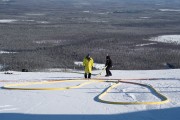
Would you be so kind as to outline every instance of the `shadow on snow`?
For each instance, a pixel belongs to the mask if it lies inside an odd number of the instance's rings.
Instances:
[[[133,112],[129,113],[115,114],[108,114],[110,115],[100,114],[95,115],[79,114],[59,114],[55,115],[51,114],[31,114],[13,113],[0,113],[0,119],[3,120],[153,120],[180,120],[180,114],[179,116],[180,111],[180,107],[175,107],[177,108],[159,109],[152,110]]]

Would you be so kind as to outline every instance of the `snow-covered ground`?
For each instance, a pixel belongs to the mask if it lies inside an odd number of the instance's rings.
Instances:
[[[0,19],[0,23],[12,23],[18,21],[15,19]]]
[[[61,44],[65,42],[67,40],[41,40],[39,41],[34,41],[34,43],[39,44]]]
[[[135,46],[139,47],[152,45],[157,44],[158,43],[148,43],[146,44],[138,44]]]
[[[0,51],[0,54],[13,54],[18,52],[14,52],[4,51]]]
[[[180,9],[159,9],[160,11],[165,12],[180,12]]]
[[[150,19],[152,17],[138,17],[141,19]]]
[[[46,14],[42,13],[27,13],[24,15],[33,16],[44,16]]]
[[[156,41],[160,42],[169,43],[180,44],[180,35],[161,35],[163,36],[154,37],[149,40],[152,41]]]
[[[59,91],[57,90],[52,91],[48,90],[16,90],[0,89],[0,120],[67,120],[135,120],[180,120],[180,115],[178,114],[180,111],[180,69],[166,70],[140,70],[134,71],[112,70],[113,76],[109,77],[104,77],[105,73],[102,74],[99,79],[111,80],[109,79],[119,79],[151,85],[158,91],[170,99],[169,103],[158,105],[119,105],[102,103],[96,98],[101,93],[107,88],[113,84],[110,82],[99,82],[86,85],[79,88]],[[0,85],[1,87],[7,84],[21,83],[25,82],[36,81],[59,80],[64,79],[78,79],[83,78],[83,71],[77,71],[69,73],[65,72],[20,72],[10,71],[8,72],[14,74],[4,74],[4,72],[0,72]],[[105,100],[116,101],[123,101],[127,102],[138,101],[160,101],[160,99],[149,89],[142,86],[134,85],[133,84],[121,83],[121,84],[108,93],[104,98]],[[89,80],[81,80],[83,81],[71,82],[64,82],[52,84],[43,84],[24,86],[22,87],[37,87],[35,88],[44,87],[52,88],[55,87],[64,87],[71,86],[88,81]],[[97,69],[97,71],[93,71],[93,75],[91,80],[98,77],[94,75],[96,75],[102,71]]]
[[[25,20],[11,19],[0,19],[0,23],[3,24],[11,23],[20,22],[32,22],[40,24],[47,24],[51,22],[46,21],[41,21],[29,20]],[[38,14],[37,13],[37,15],[38,15]]]
[[[11,0],[2,0],[3,2],[7,2]]]

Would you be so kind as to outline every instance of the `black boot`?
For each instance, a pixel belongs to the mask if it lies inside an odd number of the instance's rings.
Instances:
[[[88,76],[89,80],[91,77],[91,73],[89,73]]]
[[[112,76],[112,74],[110,70],[109,72],[109,76]]]
[[[85,72],[84,77],[87,78],[87,73],[86,74]]]

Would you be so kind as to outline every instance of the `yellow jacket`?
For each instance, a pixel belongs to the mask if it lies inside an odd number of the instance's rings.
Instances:
[[[94,60],[92,58],[88,59],[85,57],[83,61],[83,65],[85,68],[85,73],[91,73],[92,72],[92,68],[94,65]]]

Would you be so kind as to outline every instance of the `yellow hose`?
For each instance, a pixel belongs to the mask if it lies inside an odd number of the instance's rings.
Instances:
[[[118,86],[120,84],[118,83],[114,84],[108,88],[108,89],[98,96],[98,98],[100,101],[101,102],[111,104],[119,104],[123,105],[132,104],[143,104],[150,105],[151,103],[151,105],[155,104],[153,105],[157,104],[155,105],[160,104],[164,104],[169,102],[170,100],[166,97],[154,89],[152,86],[148,85],[142,84],[131,82],[124,82],[126,83],[134,84],[139,85],[146,87],[148,87],[152,89],[159,97],[160,99],[161,97],[161,101],[146,102],[115,102],[111,101],[103,100],[103,97],[107,95],[108,93],[109,92],[114,88]],[[124,81],[121,81],[119,82],[123,82]]]
[[[168,98],[160,93],[154,88],[152,86],[140,83],[131,82],[123,81],[118,81],[118,83],[116,83],[115,84],[115,80],[113,80],[109,79],[108,81],[104,80],[98,79],[103,71],[106,69],[104,68],[101,73],[100,72],[97,76],[97,78],[88,80],[79,79],[63,80],[56,80],[48,81],[34,82],[30,82],[18,84],[9,84],[2,87],[3,89],[18,90],[67,90],[72,89],[79,88],[83,86],[97,82],[113,82],[114,84],[109,87],[102,93],[98,96],[99,103],[100,102],[101,102],[109,104],[118,104],[122,105],[133,104],[144,104],[148,105],[153,104],[164,104],[170,101]],[[103,100],[103,97],[107,95],[112,89],[118,86],[120,82],[123,83],[134,84],[139,85],[145,87],[147,87],[154,91],[161,99],[161,101],[145,102],[115,102],[111,101]],[[22,88],[19,86],[27,86],[31,85],[46,84],[61,83],[63,82],[83,82],[80,84],[73,86],[57,88],[27,88]],[[117,79],[116,81],[117,82]]]

